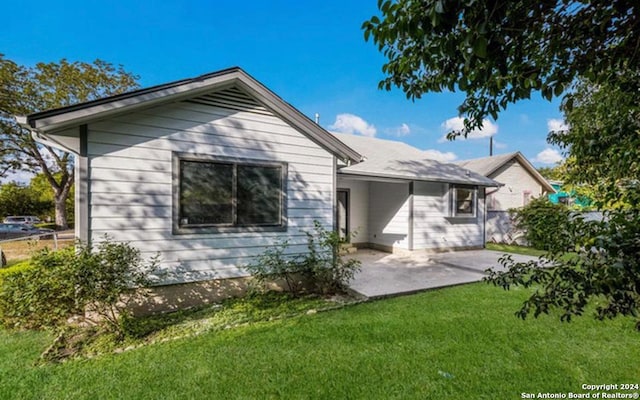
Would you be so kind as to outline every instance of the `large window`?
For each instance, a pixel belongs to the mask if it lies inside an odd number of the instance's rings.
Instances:
[[[174,159],[174,177],[177,181],[174,186],[174,202],[174,230],[178,233],[211,232],[224,232],[252,230],[281,230],[286,228],[286,163],[279,163],[214,157],[196,158],[192,156],[182,156],[177,155]]]
[[[453,185],[451,188],[451,196],[452,200],[451,207],[451,217],[476,217],[477,199],[477,188],[473,186],[469,186]]]

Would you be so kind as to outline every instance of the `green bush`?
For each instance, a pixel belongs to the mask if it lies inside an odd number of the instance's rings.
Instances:
[[[311,233],[307,232],[309,254],[305,258],[305,264],[310,272],[317,291],[321,293],[336,293],[345,291],[349,282],[360,269],[360,261],[353,259],[344,259],[341,254],[341,245],[348,243],[347,238],[341,238],[338,232],[326,230],[318,221],[314,221],[314,231]],[[350,234],[355,236],[355,231]]]
[[[244,267],[263,288],[270,282],[281,280],[285,282],[285,288],[294,295],[298,295],[306,288],[319,293],[330,294],[344,291],[348,284],[360,267],[360,261],[352,259],[344,260],[340,254],[340,248],[342,244],[347,243],[346,239],[340,237],[337,232],[326,230],[318,221],[314,221],[314,232],[306,232],[308,250],[307,254],[288,254],[289,241],[278,241],[262,253],[255,263]]]
[[[563,251],[572,247],[571,233],[569,230],[571,220],[574,218],[572,212],[565,206],[561,204],[553,204],[545,197],[534,199],[523,208],[510,210],[512,220],[516,229],[522,231],[529,245],[537,249],[551,251]]]
[[[304,289],[304,281],[309,275],[309,269],[299,254],[288,254],[289,244],[288,240],[278,240],[258,257],[255,263],[245,266],[244,269],[252,275],[256,283],[264,290],[270,282],[277,281],[283,281],[285,285],[285,289],[293,295],[299,295]]]
[[[46,249],[35,255],[28,266],[8,268],[0,281],[0,322],[6,328],[41,328],[55,326],[70,316],[80,312],[74,299],[73,273],[68,260],[74,256],[72,247],[55,252]]]
[[[121,316],[129,314],[127,305],[145,295],[145,291],[132,289],[149,286],[152,282],[151,278],[157,267],[157,258],[153,258],[147,263],[143,262],[138,251],[126,243],[116,243],[106,238],[94,248],[79,243],[75,248],[71,247],[56,251],[45,249],[36,253],[28,266],[12,267],[10,273],[4,273],[0,282],[0,324],[8,328],[32,328],[36,329],[58,327],[74,316],[93,315],[97,316],[96,322],[111,330],[121,333]]]

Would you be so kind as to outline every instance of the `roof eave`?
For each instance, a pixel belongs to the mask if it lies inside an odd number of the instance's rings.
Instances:
[[[341,169],[337,171],[338,175],[347,175],[365,177],[376,178],[395,179],[405,181],[419,181],[426,182],[449,183],[465,185],[471,185],[487,187],[500,187],[505,185],[486,177],[487,180],[477,181],[479,180],[467,180],[445,179],[424,178],[412,176],[402,175],[386,174],[373,172],[355,171]]]
[[[173,102],[200,95],[215,89],[222,89],[233,86],[238,86],[249,92],[282,119],[301,130],[308,133],[309,137],[319,145],[348,163],[351,161],[357,163],[363,160],[363,156],[336,138],[241,69],[236,67],[220,72],[158,86],[81,104],[32,114],[21,119],[25,126],[45,135],[57,131],[70,127],[88,123],[124,112],[128,112],[166,102]]]

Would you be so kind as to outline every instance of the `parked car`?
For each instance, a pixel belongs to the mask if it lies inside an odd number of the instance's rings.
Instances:
[[[39,218],[35,216],[7,216],[3,221],[3,223],[7,223],[28,224],[33,225],[41,222]]]
[[[24,237],[32,236],[41,235],[41,238],[51,238],[55,232],[50,229],[43,229],[35,227],[33,225],[22,223],[2,223],[0,226],[0,240],[5,240]]]

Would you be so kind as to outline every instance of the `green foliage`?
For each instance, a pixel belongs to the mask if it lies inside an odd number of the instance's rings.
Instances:
[[[55,193],[45,174],[40,173],[35,175],[29,182],[29,188],[38,194],[39,200],[40,201],[49,205],[43,214],[39,215],[43,221],[55,221]],[[68,223],[72,224],[74,220],[74,207],[75,185],[72,185],[69,191],[68,197],[65,203],[65,210]],[[55,179],[61,179],[60,173],[54,174]],[[54,223],[53,226],[49,226],[46,228],[55,229],[58,228]]]
[[[459,108],[459,113],[466,116],[464,131],[451,134],[466,134],[483,123],[488,116],[497,119],[498,113],[519,100],[530,98],[537,91],[546,99],[561,96],[577,78],[582,77],[598,83],[617,81],[620,75],[615,72],[622,69],[638,70],[637,44],[639,39],[637,3],[633,0],[615,0],[593,4],[580,0],[538,1],[534,0],[493,1],[485,0],[378,0],[381,16],[374,16],[363,23],[365,41],[371,38],[388,60],[382,69],[386,76],[378,85],[388,91],[393,86],[401,88],[409,98],[420,98],[424,93],[461,90],[466,93],[466,98]]]
[[[32,268],[31,262],[29,260],[25,260],[4,268],[0,268],[0,281],[2,280],[4,276],[8,276],[10,275],[19,273],[27,269]]]
[[[49,327],[59,325],[72,315],[79,314],[82,310],[75,301],[74,272],[68,260],[74,258],[74,251],[71,247],[55,252],[46,249],[34,256],[29,267],[17,269],[5,275],[0,282],[0,323],[6,328],[21,328],[25,329]]]
[[[283,280],[286,285],[286,289],[294,295],[298,295],[306,289],[311,288],[318,293],[337,293],[345,290],[349,282],[360,267],[360,261],[352,259],[344,260],[340,254],[340,247],[347,240],[340,238],[337,232],[326,230],[318,221],[314,221],[314,232],[306,232],[308,252],[304,254],[292,254],[288,252],[289,246],[288,241],[278,241],[262,253],[255,263],[244,267],[262,287],[273,281]]]
[[[131,290],[148,286],[152,283],[151,278],[157,267],[157,259],[153,258],[147,263],[142,261],[139,251],[124,243],[115,243],[107,238],[95,247],[79,244],[75,248],[71,247],[55,251],[44,249],[33,256],[29,265],[21,268],[14,267],[0,279],[0,324],[8,328],[54,328],[65,324],[69,318],[87,313],[100,317],[96,321],[112,331],[121,332],[120,317],[129,314],[127,305],[145,295],[145,290]]]
[[[47,210],[53,208],[51,203],[41,200],[39,193],[34,190],[31,187],[12,182],[0,186],[0,219],[10,215],[31,215],[42,216],[47,213]]]
[[[536,249],[558,252],[566,251],[573,246],[572,241],[572,236],[569,231],[571,226],[572,212],[565,206],[561,204],[553,204],[545,197],[540,197],[533,200],[525,206],[517,209],[511,209],[510,212],[515,229],[523,232],[526,239],[529,245]]]
[[[570,188],[574,188],[578,195],[587,194],[597,208],[605,210],[603,220],[587,222],[576,215],[564,223],[564,234],[557,236],[558,245],[547,247],[549,251],[544,256],[546,268],[541,268],[534,263],[521,264],[505,259],[503,265],[509,269],[505,273],[493,273],[490,280],[503,287],[537,285],[540,289],[526,301],[518,314],[523,318],[532,313],[536,316],[557,307],[563,311],[562,320],[568,320],[583,313],[588,302],[597,303],[596,316],[601,319],[625,315],[637,316],[640,296],[640,163],[640,74],[629,71],[618,71],[617,84],[609,82],[597,84],[579,80],[573,93],[566,97],[562,107],[570,129],[549,134],[549,141],[568,150],[570,154],[565,164],[566,178]],[[571,244],[571,256],[561,254],[567,244]],[[640,320],[636,327],[640,330]]]
[[[270,246],[257,258],[255,263],[244,266],[244,269],[251,274],[258,285],[263,289],[267,287],[270,282],[277,281],[284,281],[285,289],[294,295],[298,295],[303,291],[305,278],[309,275],[309,269],[307,265],[299,254],[292,254],[288,252],[289,248],[289,244],[288,240],[277,240],[274,244]]]
[[[571,129],[560,132],[552,132],[549,137],[550,142],[571,151],[566,163],[566,180],[577,193],[589,196],[600,209],[624,208],[631,209],[640,207],[640,192],[637,187],[640,176],[640,102],[640,73],[627,72],[620,76],[620,86],[609,84],[597,85],[583,81],[577,84],[574,91],[564,101],[562,107],[565,114],[565,118]]]
[[[565,181],[565,173],[563,165],[560,164],[553,167],[541,167],[536,169],[544,178],[548,180],[559,181]]]
[[[345,291],[349,282],[360,269],[360,261],[352,258],[348,259],[344,259],[341,254],[341,246],[349,242],[346,238],[341,238],[338,232],[326,230],[318,221],[314,221],[314,229],[313,233],[307,232],[308,244],[308,253],[305,260],[305,263],[311,272],[317,290],[321,293],[337,293]],[[350,233],[354,236],[355,232]]]
[[[92,63],[70,62],[64,59],[57,63],[38,63],[33,67],[19,65],[0,54],[0,177],[10,170],[23,170],[43,174],[54,193],[56,221],[61,227],[67,228],[66,205],[74,181],[73,158],[70,154],[37,143],[28,130],[18,125],[13,117],[84,102],[128,91],[138,87],[137,82],[138,77],[124,70],[122,66],[116,67],[109,63],[99,60]]]
[[[638,317],[638,309],[640,303],[640,212],[633,210],[605,212],[605,218],[601,221],[584,221],[578,216],[569,221],[568,228],[571,243],[576,245],[569,257],[558,247],[541,256],[540,260],[526,263],[515,263],[509,255],[502,258],[501,262],[506,272],[491,271],[487,281],[507,289],[513,286],[535,287],[539,289],[524,302],[522,307],[516,314],[524,319],[531,313],[536,317],[542,314],[549,314],[552,309],[558,308],[562,311],[561,320],[570,321],[572,317],[582,315],[590,302],[597,304],[595,314],[598,319],[613,318],[619,315]],[[640,318],[635,327],[640,331]]]

